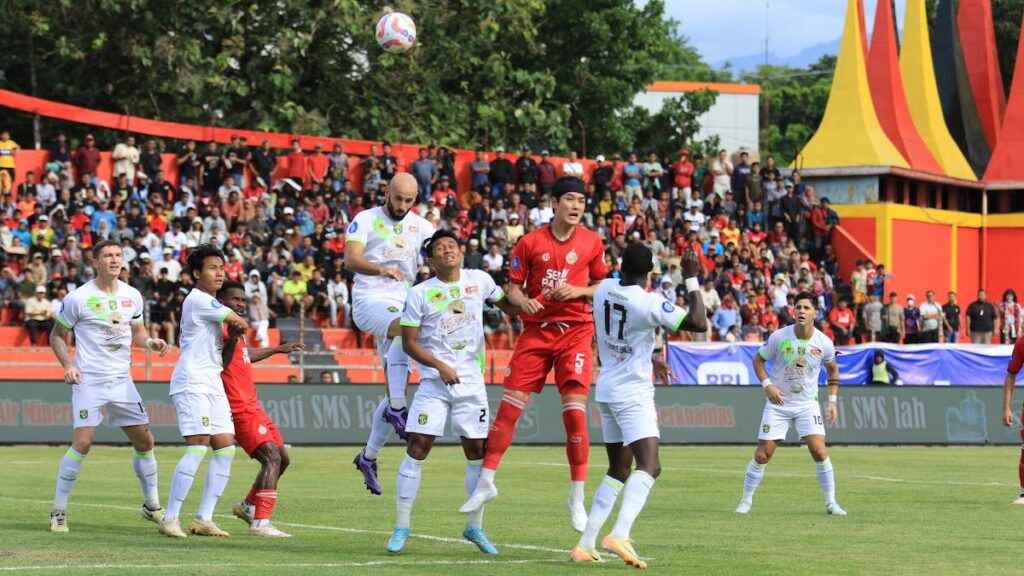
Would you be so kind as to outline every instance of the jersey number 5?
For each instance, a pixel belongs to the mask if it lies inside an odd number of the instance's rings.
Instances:
[[[612,309],[620,313],[620,319],[618,325],[618,340],[624,340],[624,327],[626,320],[626,309],[624,305],[617,303],[613,305],[607,300],[604,303],[604,310],[606,335],[611,336],[611,313]]]

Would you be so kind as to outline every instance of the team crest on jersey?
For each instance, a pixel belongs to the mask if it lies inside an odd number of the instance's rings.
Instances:
[[[461,315],[466,313],[466,307],[463,301],[459,300],[455,300],[449,304],[448,309],[448,313],[455,315]]]
[[[203,427],[208,427],[210,424],[210,420],[208,416],[202,416],[201,418],[201,422]]]
[[[211,301],[211,304],[212,308],[217,309],[222,307],[222,304],[217,300],[215,299]]]
[[[84,420],[88,418],[88,411],[87,409],[83,409],[79,411],[79,415],[80,419]]]
[[[550,259],[550,254],[546,252],[542,254],[541,259],[544,262],[548,262]]]
[[[393,236],[390,240],[390,244],[395,248],[403,251],[409,246],[405,238],[401,236]]]
[[[265,425],[261,424],[258,428],[258,433],[261,435],[265,435],[269,432]]]
[[[804,355],[807,353],[807,349],[803,346],[799,346],[797,349],[797,354],[800,355]]]
[[[417,420],[418,424],[422,426],[426,424],[428,420],[428,414],[423,412],[419,412]]]
[[[112,311],[117,309],[117,305],[116,300],[111,299],[107,301],[108,305],[108,308]]]
[[[451,297],[451,298],[456,299],[454,298],[459,298],[460,294],[460,291],[458,287],[454,287],[449,290]]]
[[[672,313],[675,309],[674,305],[668,301],[664,301],[662,304],[662,309],[667,313]]]
[[[769,424],[764,424],[762,427],[763,432],[765,433],[769,433],[771,428],[771,425]]]
[[[520,267],[520,261],[518,256],[514,256],[511,260],[511,269],[514,270],[518,270]]]
[[[566,263],[570,265],[574,264],[578,261],[578,256],[577,252],[573,249],[566,256]]]
[[[398,307],[392,305],[387,308],[389,312],[394,313],[399,311]]]
[[[479,291],[479,287],[476,285],[469,285],[471,286],[467,286],[465,291],[467,295],[470,295],[475,294]]]
[[[396,224],[393,226],[393,230],[395,234],[402,234],[403,228],[402,224]]]
[[[348,233],[353,234],[358,230],[358,223],[354,221],[350,224],[350,225],[348,229]]]

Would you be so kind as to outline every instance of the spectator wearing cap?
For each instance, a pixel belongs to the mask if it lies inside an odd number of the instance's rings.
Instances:
[[[601,198],[602,200],[607,199],[610,203],[612,191],[611,190],[612,183],[615,176],[615,168],[611,163],[607,163],[604,155],[598,154],[595,159],[595,166],[592,175],[592,184],[594,188],[594,194],[591,195],[591,199]],[[608,214],[604,210],[602,214]]]
[[[47,290],[45,286],[40,284],[34,288],[34,297],[28,299],[24,302],[25,324],[28,330],[30,342],[32,346],[42,345],[39,335],[47,333],[52,330],[54,316],[50,300],[47,297]]]
[[[53,247],[56,239],[56,232],[51,226],[50,218],[45,214],[41,214],[36,219],[36,226],[33,232],[33,236],[36,240],[36,244],[40,244],[47,249]],[[42,237],[40,241],[40,236]]]
[[[584,171],[582,163],[578,159],[576,150],[570,150],[568,159],[562,164],[562,176],[570,176],[582,179],[584,179]]]
[[[525,229],[521,222],[519,213],[515,211],[510,211],[509,216],[509,221],[506,227],[507,240],[510,247],[515,245],[522,236],[525,235]]]
[[[166,248],[171,248],[174,255],[179,256],[183,254],[185,249],[187,240],[186,235],[182,230],[182,224],[180,220],[176,220],[171,224],[171,229],[166,232],[163,237],[163,243]]]
[[[101,160],[99,149],[95,146],[95,140],[92,134],[87,134],[84,139],[83,143],[77,148],[73,156],[73,163],[78,179],[87,174],[91,183],[95,185],[97,181],[97,170]]]
[[[495,150],[495,158],[490,162],[488,175],[491,188],[491,198],[497,198],[507,195],[509,186],[514,180],[514,164],[504,156],[504,147],[498,146]]]
[[[551,207],[547,196],[542,196],[538,201],[538,205],[530,210],[528,218],[530,223],[535,227],[539,227],[549,223],[553,219],[554,213]]]
[[[318,142],[314,146],[313,152],[305,159],[306,163],[306,171],[307,181],[313,183],[313,182],[322,184],[327,175],[330,164],[328,157],[323,153],[322,144]]]
[[[158,273],[162,269],[168,270],[168,279],[172,282],[178,282],[180,278],[182,269],[181,263],[174,258],[174,250],[169,246],[162,249],[162,258],[154,267]]]
[[[653,190],[656,193],[661,191],[661,180],[664,175],[664,169],[662,165],[658,160],[656,153],[651,152],[648,157],[648,161],[644,163],[643,167],[644,175],[644,190],[649,192]]]
[[[480,250],[479,240],[476,238],[472,238],[464,247],[464,256],[463,267],[467,269],[472,269],[481,270],[484,266],[484,257]]]
[[[539,190],[538,195],[550,195],[554,184],[558,177],[556,167],[550,160],[550,154],[548,150],[541,150],[541,160],[538,164],[537,169],[537,183]]]
[[[129,183],[134,183],[135,179],[136,169],[140,159],[140,151],[136,145],[134,136],[128,135],[123,142],[118,143],[114,148],[111,154],[113,162],[113,171],[115,175],[125,174]]]
[[[712,325],[718,333],[721,340],[726,340],[726,336],[733,327],[740,328],[740,317],[739,312],[732,294],[726,294],[722,299],[722,305],[715,312],[712,316]]]
[[[521,156],[515,161],[515,171],[518,184],[521,186],[524,193],[535,194],[538,174],[538,164],[531,154],[531,147],[524,144]]]
[[[55,246],[50,250],[50,259],[48,263],[48,266],[51,277],[56,274],[59,274],[62,279],[68,276],[68,266],[63,257],[63,253],[60,248]]]
[[[691,197],[692,193],[694,166],[689,158],[689,151],[684,149],[680,153],[678,160],[672,164],[672,194],[674,198],[680,198],[684,202],[688,201]]]
[[[915,305],[916,300],[914,295],[911,294],[906,297],[906,305],[903,311],[904,322],[903,344],[915,344],[920,343],[921,321],[921,314],[919,309]]]

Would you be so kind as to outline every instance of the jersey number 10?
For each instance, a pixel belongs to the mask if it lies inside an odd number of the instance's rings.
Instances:
[[[620,320],[618,324],[618,340],[624,340],[624,326],[626,322],[626,309],[624,305],[617,303],[613,305],[606,300],[604,304],[605,327],[606,335],[611,336],[611,313],[612,309],[620,313]]]

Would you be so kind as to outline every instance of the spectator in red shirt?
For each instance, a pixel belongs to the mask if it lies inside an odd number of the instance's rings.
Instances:
[[[322,144],[315,144],[313,153],[306,158],[307,176],[311,182],[322,183],[327,174],[330,163],[328,156],[322,153]]]
[[[244,208],[242,203],[239,199],[238,191],[234,190],[228,194],[228,198],[221,205],[220,210],[225,220],[228,229],[232,229],[234,224],[241,216]]]
[[[680,152],[680,159],[672,164],[673,175],[673,196],[679,198],[682,191],[682,200],[687,201],[691,200],[692,186],[692,182],[694,167],[689,158],[689,153],[687,149]]]
[[[300,185],[302,183],[306,174],[306,159],[298,139],[292,140],[292,151],[287,155],[288,163],[288,169],[286,177],[291,179]]]
[[[541,161],[537,167],[537,183],[540,188],[541,194],[546,195],[550,194],[554,183],[557,178],[557,170],[554,164],[549,161],[549,153],[546,149],[541,152]]]
[[[829,202],[828,198],[822,198],[819,204],[815,205],[811,212],[812,235],[814,258],[820,258],[823,256],[824,246],[829,243],[832,226],[828,224],[828,215],[827,213]]]
[[[97,169],[101,160],[99,149],[95,145],[95,140],[92,134],[87,134],[84,143],[78,147],[73,158],[73,164],[79,177],[83,174],[87,174],[90,178],[91,182],[95,185],[97,181]]]
[[[312,205],[307,208],[307,211],[314,222],[326,226],[330,218],[330,211],[328,207],[324,202],[324,199],[322,195],[317,195]]]
[[[844,345],[848,344],[855,321],[855,317],[853,311],[847,307],[847,303],[845,299],[840,299],[836,308],[833,309],[829,315],[829,322],[832,326],[834,334],[833,342],[837,345]]]

